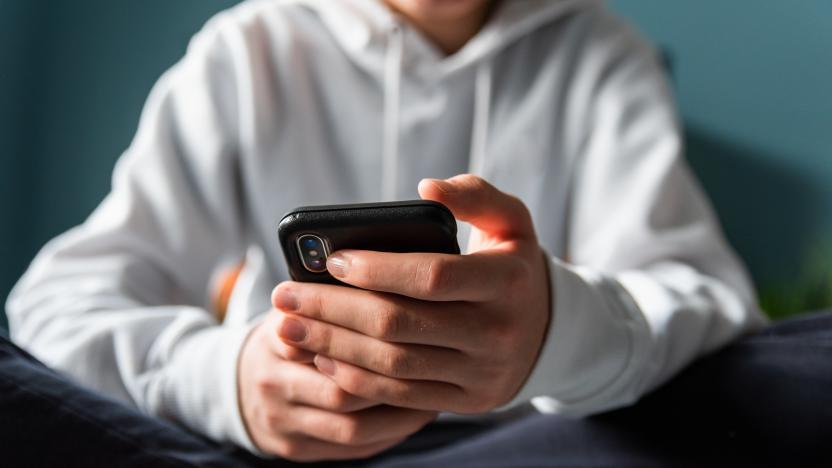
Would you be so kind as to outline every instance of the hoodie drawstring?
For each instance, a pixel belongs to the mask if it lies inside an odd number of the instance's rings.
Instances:
[[[397,199],[397,194],[399,135],[399,123],[402,64],[404,45],[403,33],[400,26],[396,25],[392,29],[386,52],[384,72],[384,104],[383,127],[382,174],[381,184],[383,201],[391,201]]]
[[[477,67],[475,80],[475,96],[473,112],[473,118],[468,169],[469,173],[484,176],[486,154],[488,135],[490,130],[489,126],[491,115],[491,106],[493,61],[488,57],[484,57]]]
[[[401,89],[404,43],[404,36],[401,27],[397,25],[392,28],[386,51],[384,73],[383,98],[384,102],[381,183],[382,201],[392,201],[397,198],[398,176],[401,98]],[[485,56],[476,68],[472,127],[470,145],[468,172],[482,176],[484,171],[491,113],[493,62],[491,58]]]

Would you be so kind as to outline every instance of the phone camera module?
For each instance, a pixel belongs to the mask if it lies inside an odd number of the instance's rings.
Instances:
[[[314,273],[321,273],[326,271],[326,258],[328,254],[326,245],[322,238],[313,234],[305,234],[298,237],[297,242],[298,249],[302,263],[305,269]]]

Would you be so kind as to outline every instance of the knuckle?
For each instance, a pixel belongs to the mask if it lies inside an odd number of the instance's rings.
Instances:
[[[522,200],[522,199],[514,195],[505,193],[508,199],[513,206],[514,210],[523,215],[529,215],[528,209],[526,205]]]
[[[411,358],[406,351],[400,348],[394,347],[385,352],[382,357],[381,368],[380,370],[385,374],[392,377],[406,377],[412,374]]]
[[[490,184],[481,177],[476,175],[469,175],[467,183],[470,184],[470,188],[475,189],[485,189],[490,187]]]
[[[275,387],[275,383],[272,378],[268,373],[260,371],[253,378],[255,391],[260,395],[270,393]]]
[[[332,384],[327,386],[323,392],[322,399],[322,404],[327,408],[335,411],[339,411],[347,409],[350,400],[349,395],[336,385]]]
[[[397,304],[389,303],[381,307],[376,314],[375,325],[373,328],[375,338],[387,341],[391,341],[400,336],[401,331],[405,325],[406,315],[402,309]]]
[[[285,440],[277,443],[277,448],[280,456],[287,459],[295,461],[300,461],[304,454],[304,450],[300,443],[294,440]]]
[[[387,389],[387,393],[390,400],[400,406],[407,407],[413,406],[414,398],[414,394],[410,385],[401,381],[398,385],[393,385]]]
[[[343,373],[339,373],[338,387],[347,393],[354,395],[362,395],[367,393],[367,389],[362,379],[356,374],[352,372],[345,372]]]
[[[332,327],[327,326],[320,327],[316,327],[316,336],[311,336],[310,339],[315,342],[316,352],[320,354],[329,355],[332,349],[333,335]]]
[[[267,410],[262,413],[263,421],[265,425],[270,431],[274,431],[280,428],[283,423],[283,417],[281,413],[277,411],[271,411]]]
[[[309,295],[308,303],[312,306],[307,310],[313,318],[320,318],[325,316],[325,312],[328,307],[327,298],[328,296],[321,294],[318,290],[313,288],[313,292]]]
[[[423,268],[422,277],[422,281],[424,293],[429,296],[433,296],[441,294],[446,291],[453,282],[453,274],[450,262],[443,258],[436,258],[426,263]]]
[[[336,423],[335,438],[338,443],[345,445],[359,445],[361,442],[361,424],[357,417],[344,417]]]

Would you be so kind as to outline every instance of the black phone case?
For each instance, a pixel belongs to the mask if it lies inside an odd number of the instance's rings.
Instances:
[[[303,265],[296,242],[300,235],[313,234],[325,239],[330,253],[343,249],[370,250],[388,252],[425,252],[459,254],[460,250],[457,241],[457,223],[451,212],[442,204],[430,201],[415,200],[410,201],[300,207],[293,210],[282,218],[278,227],[278,237],[286,259],[291,277],[296,281],[327,283],[340,283],[327,272],[317,273],[307,270]]]

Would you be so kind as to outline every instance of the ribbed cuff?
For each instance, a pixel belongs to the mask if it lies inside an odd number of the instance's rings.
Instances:
[[[176,355],[165,386],[165,410],[173,413],[173,417],[193,430],[221,442],[230,442],[254,452],[258,452],[247,432],[240,409],[237,387],[237,378],[239,355],[244,342],[254,325],[236,327],[217,326],[200,330],[187,338],[177,347]]]
[[[533,371],[522,388],[506,408],[530,401],[541,412],[582,416],[623,404],[620,398],[628,392],[620,386],[631,380],[626,374],[636,368],[634,360],[643,359],[639,336],[648,333],[647,326],[620,286],[616,282],[583,268],[572,266],[549,256],[549,269],[553,308],[545,341]]]

